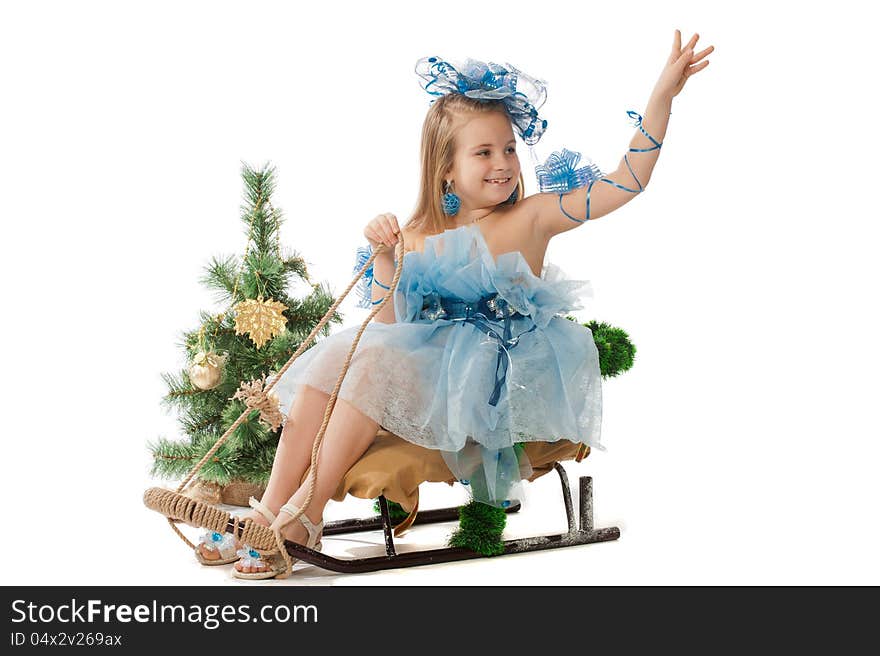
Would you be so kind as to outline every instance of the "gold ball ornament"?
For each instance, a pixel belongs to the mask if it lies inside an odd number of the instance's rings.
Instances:
[[[200,351],[193,360],[189,368],[189,376],[193,385],[199,389],[204,390],[210,390],[217,386],[222,380],[224,367],[228,356],[226,354],[220,355],[212,351],[208,352]]]
[[[234,307],[235,315],[235,333],[238,335],[247,334],[259,349],[268,341],[284,331],[287,320],[282,314],[287,308],[284,304],[270,299],[264,301],[261,296],[259,299],[250,299],[240,302]]]

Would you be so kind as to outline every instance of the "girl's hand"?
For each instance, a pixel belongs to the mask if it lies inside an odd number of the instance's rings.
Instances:
[[[390,213],[384,213],[379,215],[369,222],[364,230],[364,234],[374,251],[377,250],[379,243],[389,247],[395,246],[399,239],[397,236],[400,231],[396,216]]]
[[[655,92],[670,98],[676,97],[690,76],[702,70],[709,64],[708,60],[700,64],[696,64],[715,49],[711,46],[694,55],[694,48],[699,37],[696,32],[683,50],[681,46],[681,32],[676,29],[671,53],[658,81],[655,86]]]

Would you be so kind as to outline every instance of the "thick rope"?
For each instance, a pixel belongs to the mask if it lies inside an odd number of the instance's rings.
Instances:
[[[382,301],[367,316],[355,337],[336,384],[329,398],[322,424],[313,444],[308,493],[298,512],[294,515],[283,511],[278,515],[282,520],[278,528],[268,528],[254,523],[250,518],[241,522],[241,534],[236,536],[242,543],[246,542],[262,555],[279,553],[285,561],[285,571],[278,574],[276,578],[287,578],[292,571],[293,562],[285,546],[285,539],[281,534],[280,529],[306,512],[314,496],[317,474],[317,456],[341,386],[360,338],[370,321],[385,305],[395,292],[401,274],[405,250],[403,233],[399,232],[397,249],[398,257],[394,276]],[[153,492],[159,488],[153,488],[145,493],[145,503],[166,515],[172,528],[191,549],[196,547],[176,528],[174,519],[224,533],[231,515],[212,506],[188,498],[180,494],[201,468],[244,421],[251,412],[249,407],[225,432],[185,477],[176,490],[177,495],[157,498]],[[263,391],[266,395],[300,355],[304,352],[313,339],[334,314],[339,305],[386,246],[380,243],[377,248],[342,294],[329,309],[285,365],[277,373]],[[267,542],[265,531],[271,532],[275,547],[271,548]],[[234,533],[239,530],[239,520],[236,516]]]
[[[153,487],[147,490],[144,495],[144,502],[146,506],[165,515],[173,529],[192,549],[196,547],[177,528],[174,523],[182,522],[195,526],[203,527],[223,533],[231,520],[233,526],[233,536],[238,539],[266,552],[275,553],[275,537],[270,529],[250,521],[241,519],[205,502],[190,498],[171,490]]]

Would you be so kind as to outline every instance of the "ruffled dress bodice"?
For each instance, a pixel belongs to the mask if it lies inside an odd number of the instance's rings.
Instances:
[[[419,319],[425,297],[433,293],[473,301],[489,293],[496,292],[524,315],[530,315],[537,328],[545,328],[553,317],[583,308],[582,299],[594,296],[590,281],[566,279],[558,266],[545,264],[540,277],[535,275],[522,253],[518,251],[501,254],[494,258],[477,224],[472,223],[425,238],[423,251],[410,251],[404,254],[404,265],[395,295],[395,313],[397,321],[415,321]]]

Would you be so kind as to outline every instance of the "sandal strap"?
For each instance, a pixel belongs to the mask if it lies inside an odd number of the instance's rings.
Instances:
[[[303,512],[298,519],[306,528],[309,534],[309,538],[307,548],[313,548],[320,537],[324,526],[323,520],[316,524],[311,521]],[[289,502],[281,507],[280,512],[285,512],[293,516],[300,511],[299,507]]]
[[[268,520],[270,524],[274,522],[276,518],[275,514],[263,503],[252,496],[249,499],[249,505],[258,512],[266,519]]]

